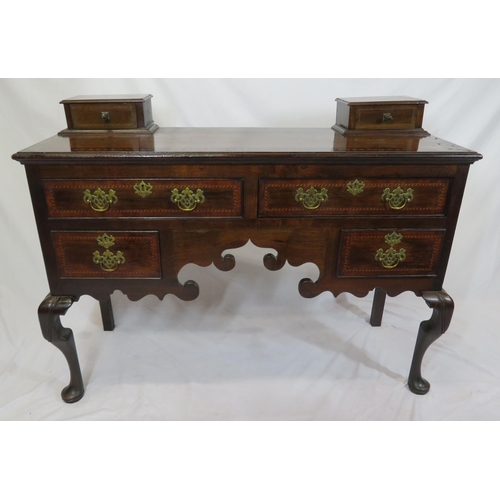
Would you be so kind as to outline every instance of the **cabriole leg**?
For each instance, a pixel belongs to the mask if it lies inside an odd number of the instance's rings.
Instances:
[[[454,303],[451,297],[443,290],[440,291],[433,291],[423,292],[422,295],[428,306],[434,310],[430,319],[421,322],[419,329],[408,381],[409,389],[416,394],[426,394],[430,388],[430,383],[421,377],[421,366],[423,357],[428,347],[444,333],[448,329],[453,313],[454,307]]]
[[[371,326],[381,326],[382,318],[385,304],[386,296],[386,292],[381,288],[377,287],[374,292],[374,296],[371,314],[370,321]]]
[[[65,357],[68,363],[70,372],[70,382],[68,386],[63,389],[61,395],[63,400],[67,403],[73,403],[78,401],[83,397],[84,389],[73,333],[71,329],[63,327],[60,321],[60,316],[65,314],[77,298],[65,296],[54,296],[48,295],[40,305],[38,311],[39,320],[44,338],[51,343],[61,351]]]

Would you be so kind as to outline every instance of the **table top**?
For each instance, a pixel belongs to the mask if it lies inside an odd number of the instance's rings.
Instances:
[[[13,155],[13,159],[23,162],[57,159],[88,159],[117,157],[133,159],[150,157],[169,158],[255,158],[261,156],[269,156],[310,159],[315,158],[332,159],[336,158],[385,157],[446,159],[458,162],[471,163],[482,158],[480,154],[434,136],[418,137],[401,134],[366,134],[354,137],[345,137],[329,128],[160,128],[152,135],[107,132],[83,134],[71,137],[54,136],[27,148]]]

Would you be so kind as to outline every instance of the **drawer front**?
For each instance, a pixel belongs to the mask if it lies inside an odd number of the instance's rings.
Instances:
[[[98,180],[44,180],[43,185],[50,217],[204,217],[237,217],[242,215],[242,180],[145,179],[100,179]]]
[[[101,232],[53,231],[52,236],[60,278],[157,278],[161,277],[159,238],[157,232],[123,232],[119,231]]]
[[[412,129],[421,125],[417,125],[418,109],[416,105],[388,105],[386,106],[358,106],[354,111],[355,116],[354,121],[354,129],[361,130],[365,129],[390,130]]]
[[[77,103],[69,105],[74,129],[85,130],[129,129],[134,129],[138,127],[137,118],[136,107],[134,103],[120,103],[105,102],[101,103],[83,104]]]
[[[422,231],[418,230],[396,230],[373,231],[367,230],[342,230],[341,235],[337,275],[343,277],[399,276],[403,275],[412,276],[435,276],[445,231],[441,230]]]
[[[444,215],[450,179],[381,179],[361,178],[349,180],[286,180],[262,179],[260,185],[259,215],[264,216],[284,217],[291,216],[328,216],[345,215],[349,216],[382,214],[394,216],[419,215]]]

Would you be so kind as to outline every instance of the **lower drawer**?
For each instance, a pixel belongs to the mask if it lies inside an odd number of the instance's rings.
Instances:
[[[411,276],[436,276],[445,230],[396,230],[341,230],[339,257],[337,275],[347,277],[398,276],[404,275]]]
[[[68,231],[53,231],[52,236],[60,278],[161,278],[161,265],[159,243],[159,236],[157,232],[128,232],[116,231],[106,232]]]

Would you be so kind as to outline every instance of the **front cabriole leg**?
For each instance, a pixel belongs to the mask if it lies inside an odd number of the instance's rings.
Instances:
[[[60,316],[65,314],[77,298],[66,296],[54,296],[48,295],[40,305],[38,311],[39,320],[44,338],[51,343],[61,351],[65,357],[68,363],[70,372],[70,382],[68,386],[63,389],[61,395],[63,400],[67,403],[73,403],[79,401],[83,396],[84,392],[84,388],[72,330],[68,328],[63,327],[60,321]]]
[[[439,291],[430,291],[422,292],[422,296],[429,307],[434,310],[430,319],[421,322],[419,329],[414,353],[409,375],[408,386],[412,393],[419,394],[426,394],[430,388],[430,383],[421,376],[421,365],[423,357],[428,347],[444,333],[448,329],[453,313],[454,307],[454,303],[451,297],[443,290]]]

